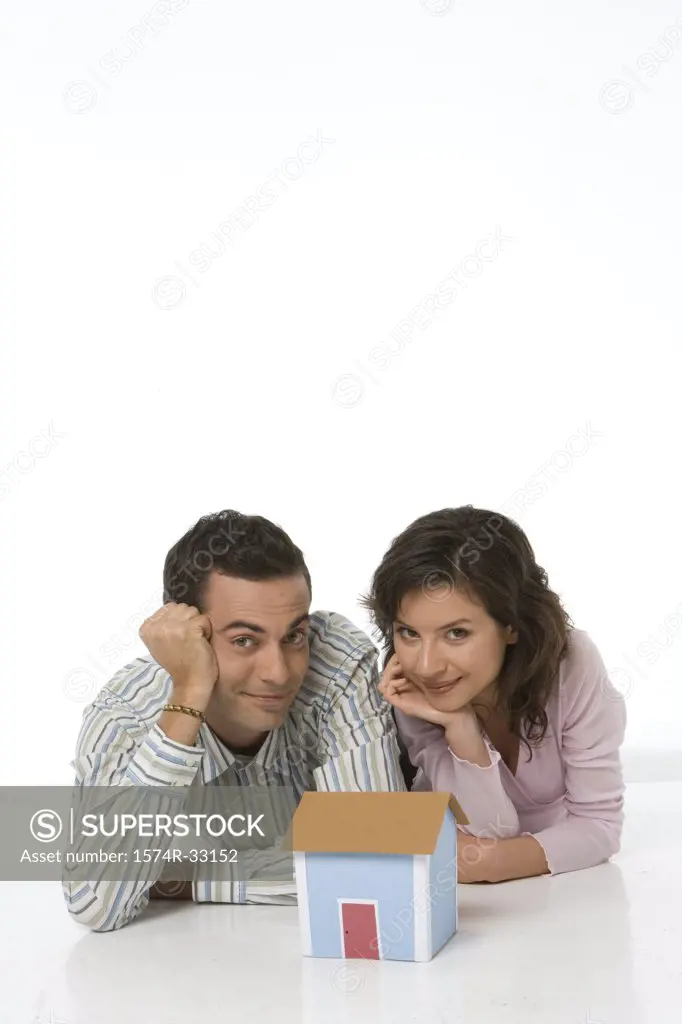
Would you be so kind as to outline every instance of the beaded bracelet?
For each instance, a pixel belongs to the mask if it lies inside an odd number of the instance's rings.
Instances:
[[[169,711],[183,713],[199,719],[203,722],[205,718],[204,714],[199,710],[186,706],[174,704],[166,704],[162,707],[164,711]]]

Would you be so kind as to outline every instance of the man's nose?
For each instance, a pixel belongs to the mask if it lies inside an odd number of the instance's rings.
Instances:
[[[274,686],[283,687],[288,684],[290,676],[284,653],[279,646],[273,646],[272,648],[264,649],[260,669],[260,674],[262,681]]]

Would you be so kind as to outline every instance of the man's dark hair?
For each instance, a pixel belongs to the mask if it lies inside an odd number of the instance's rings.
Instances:
[[[166,557],[163,575],[163,601],[189,604],[204,612],[203,602],[209,578],[212,572],[243,579],[261,581],[302,574],[311,590],[310,575],[302,552],[279,526],[260,516],[245,515],[233,510],[225,510],[203,517],[171,548]]]

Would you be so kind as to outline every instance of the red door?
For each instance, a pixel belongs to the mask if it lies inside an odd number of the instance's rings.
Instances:
[[[372,903],[364,903],[342,902],[341,907],[343,938],[343,948],[344,956],[348,958],[379,959],[379,949],[377,915],[376,905]]]

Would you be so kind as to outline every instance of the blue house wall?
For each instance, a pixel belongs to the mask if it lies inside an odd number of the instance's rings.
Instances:
[[[446,813],[435,850],[430,860],[429,879],[429,893],[431,905],[431,939],[433,956],[447,942],[458,927],[457,894],[457,867],[456,854],[457,830],[455,820],[451,813]]]
[[[409,855],[306,853],[306,873],[313,956],[340,958],[344,956],[341,939],[338,899],[356,899],[377,900],[380,945],[393,960],[414,960],[414,930],[410,923],[404,923],[411,914],[410,902],[413,898],[413,857]]]

